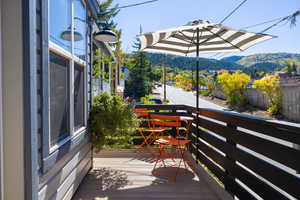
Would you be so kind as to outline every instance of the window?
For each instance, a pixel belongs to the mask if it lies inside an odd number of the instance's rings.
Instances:
[[[74,125],[75,131],[79,129],[84,126],[84,112],[85,108],[84,99],[84,69],[82,66],[75,64],[74,69]]]
[[[70,35],[72,19],[71,16],[71,0],[49,0],[50,2],[50,25],[49,29],[50,37],[49,35],[50,41],[51,41],[68,51],[71,52],[71,47],[72,49]]]
[[[50,53],[50,64],[49,68],[50,76],[50,128],[51,135],[50,133],[51,146],[55,144],[62,139],[68,137],[70,132],[69,129],[69,89],[69,83],[68,85],[69,80],[68,76],[69,66],[69,62],[68,60],[54,54]]]
[[[50,11],[49,14],[50,19],[49,30],[49,75],[47,76],[49,85],[49,114],[49,141],[51,152],[58,148],[70,139],[74,138],[75,134],[80,133],[86,125],[86,91],[85,87],[87,48],[88,31],[87,16],[87,12],[86,7],[82,0],[49,0]]]
[[[86,10],[81,0],[74,0],[74,8],[75,12],[74,17],[74,54],[78,57],[83,60],[86,60],[86,41],[87,43],[86,36],[87,32],[86,17]]]

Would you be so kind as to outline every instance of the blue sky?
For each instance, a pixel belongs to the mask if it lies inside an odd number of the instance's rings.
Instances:
[[[133,43],[137,34],[139,34],[139,28],[141,24],[144,32],[150,32],[158,30],[180,26],[185,24],[190,21],[197,19],[204,19],[214,23],[218,23],[236,7],[243,0],[160,0],[153,3],[125,9],[121,10],[115,20],[118,24],[118,27],[122,29],[123,33],[122,38],[124,52],[131,52]],[[222,24],[235,28],[240,28],[281,17],[291,14],[300,8],[300,0],[248,0],[243,6]],[[295,28],[290,28],[289,24],[282,24],[265,33],[278,36],[279,37],[262,43],[250,48],[244,52],[231,54],[231,52],[223,56],[240,55],[250,55],[256,53],[272,53],[277,52],[300,53],[300,17],[298,17],[298,24]],[[125,5],[142,2],[144,0],[115,0],[120,6]],[[272,23],[248,29],[246,30],[257,32],[261,31]],[[203,55],[203,57],[209,57],[215,54]],[[222,54],[215,57],[222,56]]]

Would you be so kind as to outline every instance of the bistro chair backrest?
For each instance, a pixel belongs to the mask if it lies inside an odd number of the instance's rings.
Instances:
[[[136,115],[136,116],[140,118],[141,117],[149,117],[149,114],[147,109],[133,109]]]
[[[178,116],[159,115],[155,114],[151,114],[150,116],[151,120],[151,124],[154,126],[158,126],[171,127],[175,127],[177,128],[181,126],[180,117]]]

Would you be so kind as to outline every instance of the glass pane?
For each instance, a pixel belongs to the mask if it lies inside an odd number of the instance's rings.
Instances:
[[[84,69],[83,67],[76,64],[74,66],[74,125],[75,131],[84,126],[84,109],[85,111],[84,104]]]
[[[71,0],[50,0],[50,25],[49,29],[50,35],[50,40],[58,45],[63,48],[71,52],[71,18]]]
[[[84,5],[81,0],[73,0],[74,4],[74,50],[75,55],[79,57],[80,59],[85,60],[86,60],[86,48],[87,36],[87,32],[86,15],[87,15],[85,6]]]
[[[56,144],[60,140],[68,136],[70,132],[69,129],[69,102],[68,90],[69,92],[68,76],[69,62],[68,60],[54,54],[50,53],[50,131],[51,145]]]

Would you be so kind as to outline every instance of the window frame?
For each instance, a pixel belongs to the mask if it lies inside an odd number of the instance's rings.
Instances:
[[[50,9],[49,0],[44,3],[43,2],[46,12],[43,13],[44,18],[47,23],[43,23],[43,29],[42,40],[46,42],[42,49],[43,66],[48,69],[43,70],[42,80],[43,86],[43,108],[42,115],[43,119],[42,142],[42,147],[43,173],[46,173],[51,167],[54,164],[60,159],[57,158],[62,156],[66,153],[80,144],[84,141],[88,142],[87,129],[88,107],[88,74],[87,76],[88,68],[89,58],[88,51],[88,43],[91,42],[91,36],[88,31],[92,28],[90,23],[86,25],[87,30],[85,35],[86,39],[86,61],[83,60],[76,56],[74,50],[74,37],[72,33],[71,48],[71,53],[50,40],[49,23],[50,19],[48,14]],[[50,53],[57,55],[69,60],[69,68],[68,72],[69,78],[69,100],[68,104],[69,108],[69,135],[55,144],[56,145],[51,145],[50,114],[50,74],[49,70],[50,64]],[[74,63],[83,67],[84,86],[83,90],[84,94],[84,126],[75,131],[74,122]],[[74,1],[72,0],[71,3],[71,28],[73,31],[75,16]],[[86,11],[86,19],[90,16],[90,12],[86,4],[83,0],[80,0]]]

